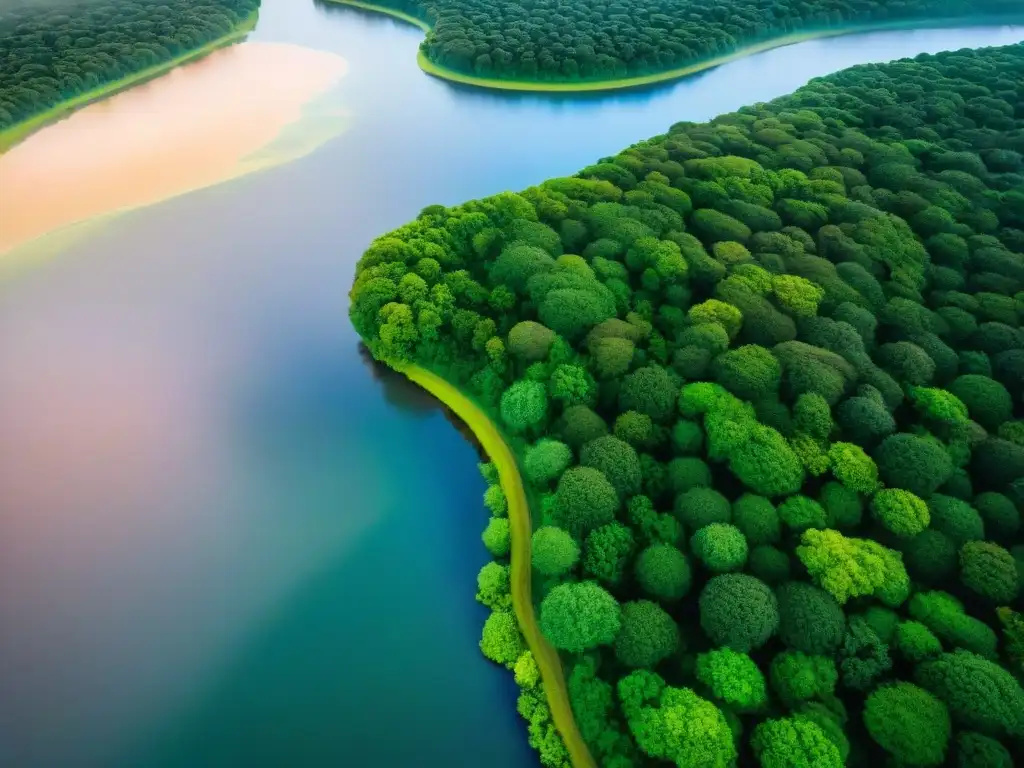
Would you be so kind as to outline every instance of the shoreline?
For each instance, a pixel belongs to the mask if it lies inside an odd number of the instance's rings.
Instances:
[[[575,768],[597,768],[575,721],[558,653],[541,634],[532,600],[532,574],[531,551],[532,524],[526,493],[514,454],[497,427],[480,408],[457,388],[439,376],[415,364],[399,371],[451,410],[472,432],[498,470],[501,484],[508,501],[508,515],[511,527],[511,589],[514,610],[522,633],[540,671],[553,722],[561,736]]]
[[[584,81],[531,81],[490,78],[461,73],[430,61],[421,50],[417,50],[417,64],[424,73],[448,82],[494,90],[530,93],[596,93],[631,89],[675,81],[756,54],[813,40],[886,31],[942,29],[1024,24],[1024,15],[1009,15],[1005,17],[968,17],[952,19],[910,19],[852,26],[809,30],[784,35],[741,47],[730,53],[663,72],[617,79]],[[325,0],[329,3],[351,7],[388,16],[413,25],[427,33],[431,28],[429,24],[406,13],[359,0]]]
[[[0,131],[0,154],[4,153],[37,131],[63,118],[79,109],[160,76],[179,66],[201,58],[216,50],[239,41],[253,31],[259,18],[258,9],[248,16],[235,30],[200,47],[168,61],[140,71],[63,101],[32,117]]]

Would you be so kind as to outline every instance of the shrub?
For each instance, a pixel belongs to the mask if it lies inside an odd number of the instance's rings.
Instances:
[[[930,516],[928,508],[924,501],[908,491],[900,489],[882,489],[876,493],[872,500],[871,507],[872,514],[886,529],[899,536],[911,537],[921,532],[930,524]]]
[[[802,702],[817,698],[822,698],[833,695],[838,679],[838,673],[833,659],[825,656],[810,656],[798,651],[785,651],[776,655],[771,663],[770,674],[772,686],[783,703],[790,709],[794,708]]]
[[[984,524],[978,512],[965,502],[959,499],[941,494],[933,494],[928,501],[932,529],[942,532],[958,547],[969,541],[980,540],[985,538]]]
[[[929,384],[935,376],[935,364],[925,351],[915,344],[907,341],[900,341],[883,345],[878,348],[874,358],[881,368],[890,374],[901,383],[921,386]]]
[[[958,565],[957,546],[946,534],[936,530],[926,530],[912,538],[905,546],[904,551],[905,564],[913,577],[928,584],[940,584],[954,573]]]
[[[722,353],[712,362],[712,375],[715,380],[742,400],[755,401],[778,392],[781,375],[781,367],[777,359],[766,348],[756,345],[745,345]]]
[[[490,553],[496,557],[504,557],[509,554],[511,541],[509,519],[492,517],[482,535],[483,543]]]
[[[948,385],[948,390],[965,404],[972,419],[991,431],[996,431],[1001,423],[1011,418],[1013,409],[1011,396],[1002,384],[986,376],[970,374],[958,377]]]
[[[742,494],[732,505],[731,512],[732,522],[736,525],[746,538],[750,545],[754,546],[778,543],[781,534],[779,516],[775,508],[768,499],[752,494]],[[720,520],[716,522],[726,522]]]
[[[720,493],[710,488],[704,487],[695,487],[679,495],[676,500],[674,509],[676,517],[693,531],[713,523],[728,523],[731,519],[731,507],[727,499]]]
[[[780,619],[778,632],[780,640],[789,648],[811,655],[827,655],[835,652],[841,643],[845,630],[845,617],[839,605],[833,597],[825,591],[805,582],[787,582],[776,589]]]
[[[649,446],[654,438],[654,428],[653,423],[649,416],[631,411],[619,415],[615,421],[613,429],[615,437],[629,444],[633,447],[639,449]]]
[[[721,523],[712,523],[697,530],[691,541],[691,547],[695,556],[712,572],[719,573],[742,569],[746,562],[748,554],[747,542],[740,530],[732,525]]]
[[[838,482],[831,481],[824,484],[819,495],[819,500],[826,512],[828,527],[837,528],[854,528],[861,524],[863,504],[860,495]]]
[[[531,543],[532,555],[532,566],[540,573],[545,576],[559,576],[571,570],[578,560],[580,552],[578,544],[566,530],[552,526],[546,526],[537,529],[532,536]]]
[[[988,438],[973,449],[971,456],[970,473],[980,487],[995,490],[1001,490],[1024,477],[1024,446],[1000,438]]]
[[[647,415],[656,422],[662,422],[674,414],[679,387],[664,369],[657,366],[648,366],[636,370],[624,378],[619,393],[619,405],[621,411],[633,410]]]
[[[578,450],[585,444],[597,438],[608,434],[608,427],[602,418],[588,407],[581,405],[576,405],[565,409],[559,423],[558,431],[564,441],[572,448]]]
[[[779,622],[778,605],[775,596],[766,584],[750,576],[742,574],[723,574],[711,578],[703,589],[699,601],[701,627],[714,644],[745,653],[760,647],[775,633]]]
[[[797,532],[801,532],[810,528],[824,528],[827,524],[827,516],[824,508],[817,502],[803,495],[796,495],[786,499],[778,508],[778,517],[790,528]]]
[[[956,736],[957,768],[1014,768],[1014,761],[1010,754],[1004,746],[994,739],[979,733],[968,731],[962,731]]]
[[[524,460],[524,473],[529,482],[542,487],[557,479],[561,474],[572,462],[572,452],[566,444],[552,439],[541,439],[534,445],[527,449]]]
[[[807,719],[791,718],[767,720],[757,726],[753,733],[751,744],[762,768],[842,768],[843,760],[838,749],[819,726]]]
[[[670,602],[681,599],[689,590],[691,581],[690,567],[683,553],[677,547],[662,543],[652,545],[643,550],[637,558],[636,567],[636,578],[643,591],[661,601]]]
[[[941,641],[923,624],[917,621],[903,621],[897,627],[895,638],[895,645],[897,649],[909,662],[916,664],[929,658],[939,655],[942,651]]]
[[[865,702],[864,719],[868,732],[874,740],[901,763],[914,766],[936,765],[943,762],[951,733],[950,717],[945,704],[933,695],[911,683],[897,682],[881,686],[870,694]]]
[[[973,506],[979,513],[982,518],[985,532],[992,538],[998,540],[1009,540],[1017,534],[1021,526],[1021,520],[1020,515],[1013,503],[1005,495],[993,492],[983,492],[973,499]]]
[[[887,437],[875,452],[875,458],[882,481],[887,486],[905,489],[922,498],[927,498],[952,476],[953,464],[947,452],[937,442],[913,434],[899,433]]]
[[[614,488],[621,500],[640,493],[642,478],[639,457],[635,449],[627,443],[614,436],[603,436],[584,444],[580,454],[580,464],[585,467],[590,467],[601,472]]]
[[[797,430],[803,432],[820,441],[827,440],[833,428],[830,406],[826,400],[817,393],[810,392],[802,394],[798,397],[793,410],[794,423]]]
[[[510,567],[492,561],[485,564],[478,573],[476,599],[493,610],[510,610],[511,606]]]
[[[960,549],[961,578],[965,586],[983,598],[994,603],[1005,604],[1014,600],[1019,592],[1019,583],[1016,563],[1009,552],[995,543],[984,541],[969,541]]]
[[[797,555],[807,568],[813,581],[835,597],[840,604],[845,604],[851,597],[874,595],[887,605],[894,606],[901,604],[909,594],[909,580],[899,554],[880,545],[872,540],[849,538],[832,529],[820,530],[811,529],[803,533],[800,546],[796,549]]]
[[[619,502],[615,489],[603,474],[597,470],[589,467],[574,467],[565,471],[560,480],[556,491],[553,512],[556,524],[572,533],[577,540],[582,540],[591,530],[612,521]]]
[[[532,362],[544,360],[555,338],[555,333],[545,326],[533,321],[521,321],[511,328],[508,335],[508,351],[525,362]]]
[[[611,644],[620,630],[621,624],[621,609],[614,597],[594,582],[564,583],[554,587],[542,601],[540,611],[540,627],[545,636],[556,648],[574,653],[579,653],[598,646]]]
[[[613,522],[595,529],[587,536],[583,561],[584,572],[603,582],[614,585],[620,583],[635,549],[635,540],[632,530],[619,522]]]
[[[480,646],[481,650],[486,658],[510,668],[513,666],[525,649],[516,619],[511,611],[500,610],[492,612],[484,624]]]
[[[996,738],[1006,736],[1019,738],[1024,732],[1024,690],[1009,672],[996,664],[968,651],[958,650],[920,664],[915,671],[915,680],[923,687],[945,702],[953,720],[959,727],[974,730]]]
[[[712,481],[711,471],[707,464],[699,458],[693,457],[679,457],[671,460],[668,465],[666,480],[668,488],[672,493],[677,495],[677,503],[680,494],[685,494],[693,489],[704,488],[710,488]]]
[[[696,669],[697,679],[709,688],[713,696],[736,711],[754,711],[767,704],[767,690],[764,676],[753,660],[744,653],[739,653],[728,648],[723,648],[698,655]]]
[[[698,455],[703,447],[704,435],[702,428],[695,422],[680,418],[673,427],[671,435],[672,444],[676,452],[683,455]]]
[[[871,447],[897,430],[895,421],[883,402],[873,398],[857,396],[849,398],[838,405],[836,415],[843,434],[850,441],[865,447]]]
[[[680,636],[678,628],[671,616],[655,603],[645,600],[623,603],[621,617],[621,629],[615,641],[615,654],[618,660],[627,667],[638,668],[646,668],[653,667],[676,652],[680,645]]]
[[[748,563],[749,569],[754,576],[763,581],[772,585],[781,583],[789,579],[791,574],[791,565],[789,556],[784,552],[774,547],[767,545],[761,545],[753,548],[750,552]]]
[[[909,604],[909,612],[911,617],[925,625],[941,639],[949,644],[988,658],[995,658],[997,639],[995,632],[984,623],[964,613],[962,605],[949,594],[940,591],[918,592],[913,596]]]
[[[514,433],[523,433],[540,427],[546,422],[548,411],[548,400],[544,385],[536,381],[522,380],[512,384],[502,395],[500,409],[503,422]]]

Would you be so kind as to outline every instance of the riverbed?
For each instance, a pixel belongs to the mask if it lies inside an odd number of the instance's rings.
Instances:
[[[348,115],[348,130],[298,160],[124,214],[45,255],[19,248],[0,260],[0,764],[46,768],[262,768],[320,766],[535,766],[516,707],[512,676],[482,659],[476,646],[486,611],[474,601],[476,571],[489,559],[478,538],[486,520],[475,451],[428,398],[371,366],[347,320],[347,293],[358,257],[373,237],[412,219],[421,208],[523,187],[579,168],[681,120],[697,120],[789,92],[810,78],[862,62],[955,48],[1017,42],[1024,31],[1005,28],[884,33],[806,43],[773,51],[650,91],[599,96],[500,94],[465,89],[422,75],[414,59],[422,31],[385,17],[299,0],[265,0],[253,41],[294,44],[340,55],[349,67],[325,104]]]

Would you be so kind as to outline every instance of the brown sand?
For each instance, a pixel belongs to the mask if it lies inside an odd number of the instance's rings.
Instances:
[[[210,186],[289,158],[254,160],[253,153],[267,146],[288,126],[302,118],[302,107],[334,85],[346,72],[345,60],[334,54],[286,44],[246,42],[220,50],[158,78],[80,110],[63,121],[44,128],[0,157],[0,254],[66,226],[116,212],[148,205],[188,191]]]

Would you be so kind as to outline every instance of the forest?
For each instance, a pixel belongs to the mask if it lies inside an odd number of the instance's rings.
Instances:
[[[1024,13],[1019,0],[808,0],[498,0],[377,0],[377,5],[400,10],[421,19],[433,26],[420,48],[430,61],[460,73],[488,78],[533,81],[613,80],[672,70],[729,53],[752,44],[802,31],[843,28],[902,21],[964,19]]]
[[[883,765],[1006,768],[1024,764],[1024,336],[1024,44],[856,67],[815,81],[788,96],[700,123],[684,122],[569,176],[454,207],[428,206],[415,220],[375,240],[357,263],[349,317],[374,357],[400,370],[413,362],[446,378],[486,409],[515,452],[531,499],[533,591],[542,633],[560,651],[575,719],[598,766],[806,768]],[[510,603],[508,503],[493,466],[485,463],[486,547],[495,557],[478,575],[477,599],[491,609],[479,644],[484,655],[514,673],[529,740],[549,768],[571,765]]]
[[[66,100],[177,57],[228,34],[259,8],[259,0],[41,0],[6,0],[0,10],[0,130],[13,126]]]

